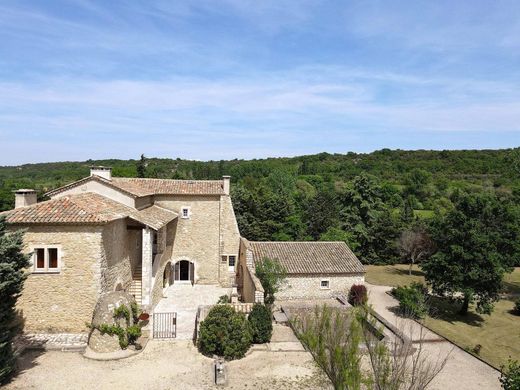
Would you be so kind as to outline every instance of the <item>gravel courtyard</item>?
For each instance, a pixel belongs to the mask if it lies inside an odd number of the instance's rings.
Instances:
[[[5,390],[24,389],[83,389],[110,390],[122,388],[129,389],[214,389],[212,373],[213,360],[201,355],[191,341],[184,340],[170,341],[161,341],[151,340],[141,354],[120,361],[95,361],[84,358],[80,353],[49,351],[30,351],[25,353],[20,362],[21,371],[12,382],[5,386]],[[293,333],[281,328],[276,333],[278,337],[273,344],[273,351],[262,348],[254,350],[243,359],[228,363],[228,385],[225,389],[253,389],[257,390],[286,389],[329,389],[329,382],[318,369],[309,353],[293,348],[275,348],[287,344],[285,334],[290,338]]]

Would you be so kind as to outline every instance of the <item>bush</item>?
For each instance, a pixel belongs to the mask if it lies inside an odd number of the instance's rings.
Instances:
[[[271,310],[266,306],[262,304],[256,303],[253,307],[251,312],[248,317],[251,326],[253,341],[255,343],[266,343],[270,341],[272,334],[273,329],[272,322],[272,317]]]
[[[205,319],[200,325],[198,344],[199,351],[205,355],[210,356],[215,355],[222,356],[229,360],[243,357],[251,345],[252,339],[252,334],[250,326],[244,314],[238,313],[229,305],[217,305],[212,308]]]
[[[217,303],[218,304],[225,304],[230,303],[230,297],[229,299],[228,295],[221,295],[218,300]]]
[[[520,315],[520,298],[517,298],[515,301],[514,306],[515,304],[514,308],[514,311],[516,315]]]
[[[504,390],[516,390],[520,389],[520,366],[519,362],[515,360],[509,359],[507,367],[503,366],[501,368],[501,374],[500,381]]]
[[[367,290],[365,286],[363,285],[352,285],[350,289],[348,297],[348,301],[351,305],[356,306],[364,305],[367,303],[368,299]]]
[[[426,287],[420,283],[415,282],[408,286],[401,286],[392,289],[391,293],[399,302],[399,307],[402,314],[414,318],[423,318],[428,312],[426,303],[426,299],[428,292]]]

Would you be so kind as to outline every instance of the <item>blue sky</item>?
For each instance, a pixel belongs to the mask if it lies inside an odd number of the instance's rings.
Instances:
[[[418,149],[500,148],[520,146],[520,1],[331,1],[240,0],[210,1],[49,1],[4,0],[0,2],[0,166],[32,162],[113,158],[137,158],[141,155],[205,160],[299,155],[321,152],[366,152],[383,148]]]

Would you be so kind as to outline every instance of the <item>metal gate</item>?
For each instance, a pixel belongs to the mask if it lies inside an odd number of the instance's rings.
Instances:
[[[153,338],[176,338],[176,328],[177,312],[168,312],[166,313],[153,313]]]

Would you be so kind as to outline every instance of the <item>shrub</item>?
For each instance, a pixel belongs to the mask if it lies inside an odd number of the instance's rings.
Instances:
[[[264,290],[264,302],[267,304],[272,304],[275,300],[275,295],[283,284],[286,279],[286,270],[277,259],[262,258],[262,261],[257,263],[255,268],[255,272],[261,283]]]
[[[520,366],[519,362],[515,360],[509,359],[507,367],[502,365],[501,370],[501,374],[500,381],[504,390],[516,390],[520,389]]]
[[[428,294],[427,288],[421,283],[414,282],[409,286],[401,286],[392,289],[391,293],[399,302],[399,307],[402,314],[414,318],[422,318],[428,313],[426,302],[427,292]]]
[[[348,301],[351,305],[356,306],[358,306],[366,304],[368,300],[367,290],[365,286],[363,285],[352,285],[349,292]]]
[[[273,329],[272,322],[272,317],[271,310],[266,306],[262,304],[256,303],[253,307],[248,317],[251,326],[253,341],[255,343],[266,343],[270,341],[272,334]]]
[[[220,296],[217,302],[217,304],[225,304],[230,303],[230,299],[229,299],[228,295],[224,295],[226,294]]]
[[[199,351],[205,355],[210,356],[215,355],[222,356],[229,360],[243,357],[251,345],[252,339],[251,328],[244,314],[238,313],[229,305],[216,305],[211,309],[206,318],[200,325],[198,344]]]
[[[520,315],[520,298],[518,298],[515,300],[514,307],[514,311],[516,315]]]

